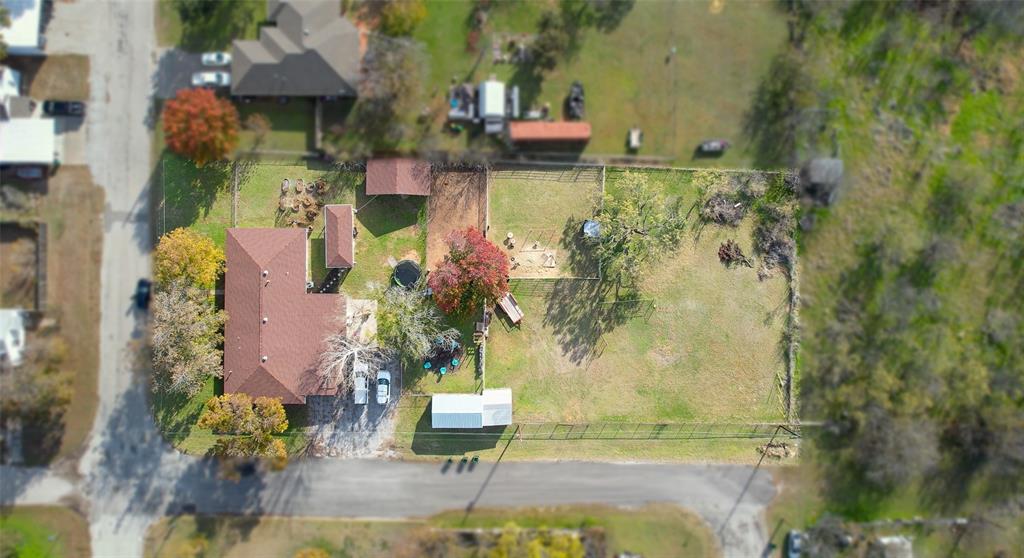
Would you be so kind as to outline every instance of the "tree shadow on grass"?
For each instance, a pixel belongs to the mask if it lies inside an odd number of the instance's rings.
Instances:
[[[356,207],[359,211],[356,217],[360,223],[376,238],[417,224],[419,214],[426,201],[426,197],[420,196],[394,196],[390,195],[367,197],[364,190],[356,190]]]
[[[412,451],[418,455],[459,455],[469,452],[494,449],[505,434],[507,426],[488,427],[480,429],[453,429],[435,430],[431,426],[432,403],[425,407],[423,413],[417,422],[416,429],[411,445]]]
[[[227,49],[233,40],[240,38],[256,38],[247,36],[246,30],[264,16],[262,2],[252,1],[235,1],[233,2],[214,2],[209,4],[213,7],[206,12],[187,19],[182,17],[182,33],[180,46],[186,50],[197,52]]]
[[[181,227],[187,227],[208,215],[218,196],[229,192],[232,176],[232,162],[214,162],[198,168],[190,161],[172,154],[165,153],[158,171],[161,175],[160,185],[163,203],[160,208],[165,232]]]

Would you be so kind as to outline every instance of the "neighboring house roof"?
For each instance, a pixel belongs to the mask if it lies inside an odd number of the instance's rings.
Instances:
[[[352,268],[355,262],[354,253],[353,220],[354,214],[352,205],[348,204],[325,205],[325,254],[326,268]]]
[[[297,228],[233,228],[227,230],[226,245],[225,308],[228,315],[224,340],[224,393],[244,392],[252,396],[280,397],[285,404],[304,404],[306,395],[334,395],[337,390],[336,386],[323,385],[316,373],[316,363],[322,351],[324,339],[330,333],[344,331],[345,301],[343,294],[306,293],[307,247],[306,229]]]
[[[267,0],[268,18],[277,25],[261,27],[259,40],[239,40],[234,42],[231,66],[232,76],[231,93],[237,95],[268,96],[355,96],[360,67],[360,34],[357,28],[340,14],[340,7],[336,1],[310,0]]]
[[[7,45],[7,51],[9,55],[42,55],[42,39],[41,28],[43,0],[0,0],[0,4],[8,9],[10,21],[10,26],[0,30],[4,41]]]
[[[0,362],[6,360],[11,366],[19,366],[24,360],[23,355],[25,347],[24,311],[20,309],[0,309]]]
[[[512,396],[510,387],[498,389],[485,389],[482,394],[436,394],[432,396],[431,411],[431,427],[439,429],[468,428],[480,428],[494,426],[509,425],[512,421]]]
[[[366,195],[414,195],[429,196],[431,191],[431,166],[429,162],[406,158],[380,158],[367,161],[366,184]]]
[[[565,121],[548,122],[542,121],[511,121],[509,125],[509,137],[514,142],[584,142],[589,140],[591,136],[591,125],[587,122]]]
[[[481,83],[479,88],[478,103],[478,113],[481,117],[488,118],[504,118],[506,114],[505,83],[493,80],[489,80]]]
[[[58,157],[55,130],[55,119],[49,118],[13,118],[8,120],[0,121],[0,138],[5,138],[5,141],[0,141],[0,164],[31,164],[52,165]],[[18,141],[11,141],[15,137]]]

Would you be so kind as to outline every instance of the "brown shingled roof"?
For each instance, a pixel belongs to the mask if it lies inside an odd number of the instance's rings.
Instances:
[[[350,268],[354,265],[353,206],[349,204],[325,205],[325,254],[326,268]]]
[[[514,121],[509,123],[509,137],[514,142],[584,142],[589,140],[591,136],[591,125],[587,122],[559,121],[554,122],[534,121]]]
[[[280,397],[285,404],[302,404],[307,395],[330,395],[336,393],[336,386],[322,386],[314,370],[326,336],[331,333],[344,330],[345,299],[343,295],[306,293],[307,242],[305,229],[293,228],[236,228],[227,230],[226,245],[225,308],[228,314],[224,342],[224,393],[244,392],[252,396]]]
[[[407,158],[383,158],[369,160],[367,164],[366,181],[366,195],[419,195],[426,196],[430,195],[432,179],[430,163]]]

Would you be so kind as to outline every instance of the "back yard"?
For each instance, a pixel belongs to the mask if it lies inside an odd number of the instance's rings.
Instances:
[[[745,166],[751,162],[743,128],[744,117],[756,87],[785,40],[785,17],[773,3],[677,2],[637,2],[619,23],[610,30],[588,29],[581,33],[577,49],[548,72],[540,72],[525,65],[493,62],[492,46],[502,46],[516,34],[535,35],[541,14],[546,8],[559,9],[556,2],[491,3],[486,24],[479,30],[472,29],[474,2],[455,1],[429,3],[427,18],[418,27],[414,37],[424,43],[430,60],[426,91],[430,103],[443,114],[444,96],[452,79],[477,83],[492,75],[520,88],[523,109],[549,104],[554,118],[562,118],[562,104],[572,82],[579,80],[586,90],[587,118],[593,125],[593,137],[583,154],[626,154],[626,132],[635,125],[644,130],[644,145],[638,154],[690,163],[697,143],[713,137],[732,140],[734,147],[719,159],[699,159],[692,162],[730,167]],[[439,147],[452,149],[487,146],[483,137],[439,136]]]
[[[487,387],[512,387],[515,422],[552,425],[553,438],[575,439],[571,444],[535,440],[519,442],[515,426],[471,436],[430,432],[430,409],[426,397],[404,400],[395,446],[414,455],[446,455],[480,451],[492,457],[510,443],[510,457],[639,456],[650,459],[756,459],[755,442],[741,440],[712,443],[698,440],[649,443],[594,438],[591,431],[582,440],[553,426],[573,424],[606,428],[670,426],[674,423],[768,423],[786,420],[786,399],[781,386],[786,374],[790,283],[781,269],[760,280],[753,233],[760,217],[753,211],[734,228],[700,221],[698,202],[712,192],[733,187],[726,175],[677,171],[648,171],[651,184],[688,212],[686,231],[679,245],[648,267],[628,293],[617,293],[613,283],[598,276],[592,247],[579,241],[581,219],[595,215],[603,188],[614,195],[623,171],[572,172],[533,169],[492,171],[488,182],[490,238],[513,256],[511,288],[526,316],[520,326],[512,326],[499,311],[491,325],[484,382]],[[732,239],[754,260],[752,266],[725,266],[719,259],[719,246]],[[468,387],[445,379],[424,391],[464,391]],[[517,265],[538,251],[542,263]],[[510,249],[506,233],[513,232],[516,246]]]

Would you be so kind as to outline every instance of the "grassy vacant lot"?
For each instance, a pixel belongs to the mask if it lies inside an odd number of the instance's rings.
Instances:
[[[266,3],[259,0],[235,0],[211,3],[216,6],[208,16],[200,18],[194,22],[183,22],[175,0],[159,0],[155,16],[158,45],[165,47],[178,47],[195,52],[228,49],[234,39],[254,39],[258,37],[259,24],[266,19]]]
[[[203,547],[206,555],[229,557],[262,556],[290,556],[300,549],[313,547],[325,549],[333,556],[385,557],[417,555],[410,542],[436,528],[500,528],[512,521],[525,528],[604,528],[609,556],[628,550],[652,557],[684,554],[696,558],[719,556],[714,536],[700,519],[677,507],[668,505],[652,505],[633,510],[602,506],[568,506],[551,508],[493,509],[478,510],[463,524],[463,510],[446,512],[430,518],[404,521],[370,521],[310,518],[262,518],[186,516],[163,520],[150,528],[146,538],[145,557],[150,558],[181,556],[184,550]],[[456,545],[446,547],[445,556],[463,557],[477,556],[479,550]]]
[[[488,345],[487,385],[513,387],[517,421],[593,422],[598,421],[660,422],[697,421],[773,421],[783,417],[777,377],[785,371],[781,340],[788,310],[788,283],[782,273],[760,282],[754,268],[740,267],[727,268],[718,261],[717,248],[725,239],[734,238],[748,254],[752,254],[752,217],[735,229],[713,226],[693,227],[674,252],[658,260],[639,281],[640,301],[615,301],[601,282],[572,280],[543,283],[527,280],[513,281],[513,288],[526,316],[520,328],[503,327],[505,322],[495,323]],[[689,174],[657,173],[651,179],[672,196],[682,197],[685,208],[696,200],[697,192],[689,185]],[[608,189],[614,189],[615,173],[609,173]]]
[[[479,52],[466,52],[472,2],[456,1],[430,3],[427,18],[417,29],[415,37],[425,43],[431,62],[427,91],[433,104],[441,105],[451,78],[480,82],[492,73],[520,88],[524,108],[550,103],[554,117],[561,118],[562,104],[571,83],[577,79],[585,86],[588,118],[595,134],[583,153],[598,154],[623,154],[628,128],[639,125],[646,135],[640,155],[658,155],[689,164],[696,144],[708,138],[729,138],[734,147],[720,159],[697,160],[692,163],[734,167],[749,164],[742,119],[757,85],[785,38],[785,18],[773,3],[723,3],[718,11],[711,2],[638,2],[615,29],[610,31],[589,30],[583,33],[577,53],[560,62],[554,70],[539,76],[510,64],[492,64],[491,41],[494,31],[536,33],[538,18],[547,5],[557,10],[556,2],[492,3],[487,26],[479,40]],[[449,148],[465,147],[466,136],[446,137],[439,140]]]
[[[191,398],[180,395],[173,395],[154,393],[151,400],[157,424],[166,440],[184,453],[195,455],[204,455],[214,444],[219,436],[214,434],[209,430],[195,427],[207,400],[223,393],[221,381],[209,378],[201,391],[195,396]],[[289,405],[285,407],[289,425],[288,430],[279,436],[284,440],[290,453],[294,454],[304,449],[306,442],[304,430],[307,424],[307,414],[304,406]]]
[[[55,54],[44,57],[21,57],[5,60],[13,69],[22,72],[22,82],[30,84],[27,95],[36,100],[56,99],[67,100],[88,101],[90,91],[89,74],[90,62],[88,56],[73,54]]]
[[[19,506],[5,509],[0,514],[0,542],[6,556],[15,556],[19,558],[73,558],[90,555],[90,536],[87,520],[80,514],[70,509],[56,506]]]

